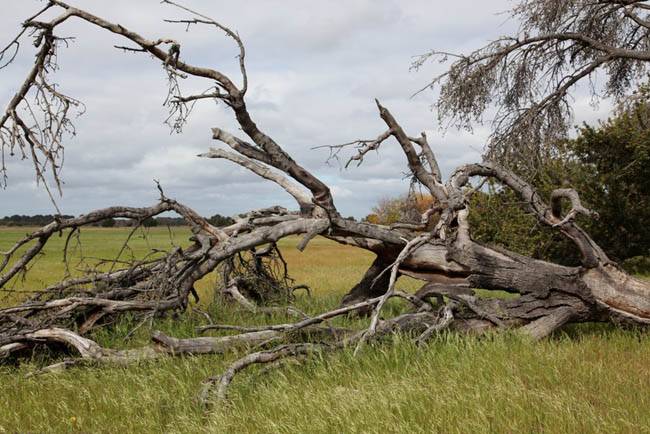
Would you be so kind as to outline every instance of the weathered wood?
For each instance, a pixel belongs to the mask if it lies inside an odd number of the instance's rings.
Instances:
[[[387,290],[390,277],[389,273],[380,274],[390,265],[390,260],[382,256],[377,256],[372,263],[362,278],[342,299],[342,305],[350,305],[368,299],[377,297],[383,295]]]
[[[574,314],[573,308],[567,307],[559,307],[548,314],[537,319],[522,327],[522,331],[532,337],[533,339],[538,340],[546,337],[566,323],[570,321]]]
[[[152,340],[156,343],[162,345],[165,353],[175,354],[195,354],[222,353],[226,351],[247,346],[252,346],[278,338],[282,335],[279,332],[271,330],[264,330],[260,331],[245,333],[230,336],[218,337],[202,337],[181,339],[170,337],[160,332],[155,332],[152,336]]]
[[[170,109],[180,117],[175,127],[184,123],[186,102],[208,99],[223,102],[230,109],[247,141],[214,127],[213,138],[230,147],[229,151],[215,149],[202,156],[227,159],[278,185],[295,199],[301,211],[292,213],[279,207],[250,212],[227,228],[216,228],[192,209],[161,194],[160,202],[148,208],[110,207],[76,218],[58,220],[23,238],[2,255],[0,288],[25,271],[53,234],[116,217],[136,219],[140,223],[163,212],[174,211],[192,226],[192,246],[173,249],[161,258],[145,261],[133,261],[120,268],[117,257],[111,269],[59,282],[19,305],[0,309],[0,360],[14,356],[42,344],[63,345],[78,354],[80,361],[66,362],[48,368],[55,371],[77,363],[126,363],[169,355],[221,353],[232,348],[256,346],[280,340],[288,333],[304,338],[329,319],[355,312],[372,311],[370,325],[364,332],[352,333],[330,328],[333,343],[294,342],[248,354],[233,364],[223,375],[208,380],[207,389],[218,383],[217,396],[222,397],[235,374],[253,363],[266,363],[323,349],[363,343],[395,330],[419,334],[421,342],[434,333],[446,328],[481,331],[489,327],[518,328],[536,339],[544,337],[568,322],[600,321],[650,326],[650,283],[632,278],[616,265],[575,221],[576,214],[593,215],[581,203],[577,192],[564,188],[553,191],[547,202],[529,183],[494,160],[461,166],[443,183],[437,160],[424,134],[411,138],[388,109],[376,101],[379,115],[389,129],[373,140],[360,140],[336,147],[355,145],[359,153],[349,161],[362,162],[365,155],[392,137],[398,141],[412,175],[437,201],[435,212],[441,216],[432,229],[428,223],[434,209],[424,212],[421,224],[390,227],[343,219],[335,206],[329,186],[298,163],[253,120],[244,97],[248,88],[244,46],[236,31],[170,0],[162,1],[192,15],[189,20],[170,20],[176,23],[209,25],[225,32],[238,44],[241,85],[217,69],[189,64],[181,58],[181,43],[168,38],[148,39],[134,31],[58,0],[51,0],[43,11],[26,20],[12,47],[27,30],[33,32],[39,47],[34,67],[0,119],[0,146],[41,151],[56,179],[63,147],[59,126],[71,122],[66,109],[77,101],[61,94],[46,81],[48,72],[55,69],[56,28],[71,19],[78,19],[92,27],[112,33],[135,45],[122,50],[148,53],[162,65],[172,86],[167,99]],[[378,255],[359,283],[344,298],[342,307],[294,322],[260,327],[221,327],[238,333],[230,336],[178,339],[154,332],[153,345],[127,350],[104,349],[87,337],[93,328],[129,312],[144,319],[187,308],[195,283],[229,259],[292,235],[304,235],[301,249],[318,233],[338,242],[368,250]],[[482,245],[472,240],[468,220],[471,177],[488,178],[515,192],[538,220],[573,242],[582,255],[582,265],[570,268]],[[47,102],[38,104],[52,122],[42,131],[20,117],[31,89],[40,92]],[[188,96],[181,95],[175,80],[185,75],[207,80],[214,92]],[[406,299],[417,311],[382,320],[381,309],[391,296]],[[400,273],[430,280],[420,293],[406,296],[394,287]],[[269,312],[244,297],[234,285],[225,288],[242,307],[256,313]],[[650,60],[646,53],[622,51],[606,46],[600,50],[620,59]],[[561,99],[566,87],[609,60],[598,58],[554,93]],[[510,300],[477,296],[471,288],[505,291],[518,295]],[[553,38],[508,43],[513,50]],[[45,167],[32,151],[37,177],[42,178]],[[45,10],[61,13],[46,22],[36,20]],[[572,210],[561,216],[561,199],[570,200]],[[436,296],[441,315],[436,316],[428,296]],[[591,48],[594,41],[571,35]],[[52,112],[52,107],[67,107],[63,112]],[[461,106],[475,111],[475,103]],[[503,53],[500,48],[490,55]]]

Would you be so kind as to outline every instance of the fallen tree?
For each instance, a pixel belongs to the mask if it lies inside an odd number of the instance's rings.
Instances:
[[[225,228],[217,228],[186,206],[161,194],[159,202],[145,208],[110,207],[70,219],[59,219],[20,240],[4,254],[0,267],[0,287],[4,288],[33,262],[53,235],[69,229],[71,235],[80,228],[109,218],[130,218],[141,222],[167,211],[174,212],[191,224],[192,245],[124,264],[116,259],[108,270],[94,270],[81,277],[69,278],[43,289],[21,304],[0,309],[0,361],[49,345],[64,344],[78,353],[81,360],[121,362],[169,354],[222,352],[240,344],[264,347],[236,361],[224,375],[207,380],[202,396],[207,401],[216,385],[217,396],[223,398],[234,375],[247,366],[354,344],[359,351],[368,341],[396,330],[415,332],[419,343],[446,327],[472,331],[515,328],[539,339],[568,323],[598,321],[637,326],[650,325],[650,285],[623,272],[575,221],[577,215],[594,216],[581,202],[577,192],[569,188],[558,188],[545,200],[520,176],[493,160],[460,166],[445,181],[426,135],[410,136],[386,107],[376,100],[378,113],[386,128],[377,138],[331,147],[334,153],[352,145],[357,150],[350,160],[361,163],[369,150],[377,150],[391,138],[401,147],[414,180],[435,199],[418,224],[384,226],[345,219],[339,214],[328,186],[287,154],[282,147],[256,124],[246,106],[248,85],[244,45],[237,33],[207,17],[168,0],[162,1],[186,12],[189,18],[169,21],[188,26],[207,25],[225,33],[236,42],[241,76],[239,84],[218,70],[184,63],[181,43],[167,38],[152,39],[58,0],[50,0],[42,11],[26,20],[19,35],[0,55],[11,62],[25,33],[33,35],[38,50],[34,66],[0,119],[0,141],[3,152],[19,152],[33,161],[38,179],[46,183],[46,170],[57,183],[64,135],[71,130],[70,109],[81,104],[48,82],[47,72],[55,66],[57,48],[66,41],[54,33],[61,24],[72,18],[123,37],[132,44],[118,49],[149,54],[162,64],[171,85],[167,99],[172,127],[181,129],[193,103],[203,100],[220,101],[230,108],[247,140],[215,126],[211,137],[227,147],[211,149],[199,157],[226,159],[281,187],[296,200],[296,212],[277,207],[249,212]],[[375,253],[377,257],[362,279],[335,310],[310,317],[290,308],[281,310],[300,318],[295,322],[255,328],[212,324],[208,329],[234,330],[237,334],[227,337],[178,340],[156,333],[152,347],[122,351],[103,348],[87,337],[98,325],[110,323],[126,312],[144,319],[186,310],[196,282],[217,269],[225,274],[223,292],[249,310],[264,314],[263,297],[253,300],[237,270],[255,271],[274,287],[291,292],[285,277],[269,271],[261,257],[274,252],[277,240],[299,234],[304,237],[297,248],[304,249],[318,235]],[[581,254],[581,266],[568,267],[485,246],[472,240],[468,224],[469,198],[477,189],[469,183],[474,178],[492,180],[515,192],[539,221],[568,238]],[[368,328],[358,331],[318,327],[327,320],[354,312],[365,312],[370,316]],[[406,300],[414,311],[393,318],[379,319],[386,301],[394,296]],[[207,80],[211,87],[201,94],[180,95],[177,81],[190,76]],[[405,294],[395,287],[400,273],[428,281],[416,294]],[[472,288],[513,293],[519,296],[508,300],[479,296]],[[27,120],[19,109],[34,97],[42,119],[31,109]],[[635,13],[638,2],[610,2]],[[233,266],[235,257],[245,253],[253,256],[241,266]],[[50,21],[39,21],[43,13],[59,11]],[[313,340],[314,333],[329,335],[327,340]],[[571,206],[563,211],[563,201]],[[281,342],[289,335],[292,342]]]

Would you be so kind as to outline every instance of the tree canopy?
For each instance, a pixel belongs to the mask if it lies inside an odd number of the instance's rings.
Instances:
[[[572,93],[578,83],[589,82],[588,90],[593,98],[612,97],[619,101],[632,94],[646,78],[650,56],[650,4],[646,1],[623,0],[521,0],[510,11],[510,17],[521,25],[515,34],[502,37],[466,55],[461,55],[435,50],[420,56],[413,65],[416,69],[431,60],[445,61],[451,57],[453,61],[445,73],[434,78],[427,87],[440,88],[440,96],[433,105],[442,123],[468,129],[476,122],[482,122],[486,117],[490,119],[492,132],[487,148],[488,157],[513,166],[536,167],[541,161],[545,149],[552,148],[565,138],[573,123]],[[605,80],[599,86],[598,77]]]

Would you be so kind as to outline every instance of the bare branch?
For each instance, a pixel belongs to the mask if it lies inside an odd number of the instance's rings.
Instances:
[[[435,333],[437,333],[449,327],[453,321],[454,317],[453,312],[457,306],[455,302],[451,302],[442,307],[438,318],[435,323],[426,329],[416,340],[416,344],[420,345],[424,343]]]
[[[260,163],[258,163],[234,153],[212,147],[209,152],[198,155],[201,157],[226,159],[235,163],[249,170],[263,178],[267,179],[277,184],[290,194],[297,202],[302,210],[312,209],[311,199],[306,192],[280,174],[274,171],[270,168]],[[240,147],[239,143],[237,143],[235,138],[222,131],[219,135],[222,141],[234,143],[233,147]]]
[[[363,335],[355,349],[355,355],[359,352],[365,342],[376,333],[377,328],[381,311],[388,299],[394,296],[395,285],[398,275],[399,267],[407,258],[414,251],[433,237],[433,234],[427,233],[419,236],[408,242],[401,251],[394,262],[385,272],[390,268],[390,277],[387,291],[378,301],[374,309],[369,327]],[[379,278],[378,276],[375,280]]]
[[[263,363],[270,363],[286,357],[293,357],[310,353],[311,352],[323,349],[323,345],[304,343],[302,344],[291,344],[279,346],[271,350],[252,353],[241,358],[236,361],[219,377],[211,377],[205,380],[199,396],[199,400],[203,406],[207,406],[210,402],[210,396],[212,392],[212,388],[217,384],[216,399],[222,401],[227,398],[227,390],[229,386],[236,374],[251,365]]]
[[[577,83],[591,77],[599,70],[604,72],[610,79],[601,89],[591,88],[592,96],[597,99],[604,95],[625,99],[625,93],[645,78],[650,55],[650,32],[647,8],[640,7],[643,3],[606,0],[592,2],[548,0],[520,0],[512,9],[512,17],[522,23],[519,30],[513,37],[502,37],[467,55],[456,55],[447,72],[434,78],[425,88],[440,86],[440,97],[435,105],[441,121],[447,121],[449,126],[469,128],[476,122],[481,123],[486,111],[497,108],[492,123],[493,130],[487,151],[490,159],[499,159],[502,163],[535,168],[544,153],[553,147],[556,142],[566,136],[573,119],[569,93]],[[446,61],[451,55],[443,51],[433,51],[417,58],[412,66],[417,69],[431,59]]]
[[[390,112],[376,100],[376,103],[379,110],[380,116],[388,126],[392,134],[401,146],[407,158],[410,170],[413,174],[429,191],[438,201],[443,202],[447,201],[447,196],[442,185],[435,177],[439,176],[427,171],[423,166],[412,144],[412,142]],[[433,170],[437,169],[437,164],[430,168]],[[434,158],[431,152],[431,158]]]
[[[423,155],[427,163],[432,174],[437,182],[440,183],[442,182],[442,175],[438,163],[430,146],[427,139],[426,133],[422,132],[420,137],[416,138],[409,138],[412,142],[417,144],[421,147]]]
[[[350,158],[345,165],[346,169],[354,161],[358,161],[357,167],[362,164],[365,154],[373,150],[377,151],[382,142],[392,136],[392,131],[388,130],[380,135],[375,140],[357,140],[339,145],[326,145],[313,147],[312,149],[328,148],[330,152],[328,159],[328,161],[334,158],[337,159],[341,150],[347,147],[353,146],[357,148],[358,153]]]
[[[194,11],[178,3],[168,0],[162,0],[162,3],[169,4],[201,18],[202,19],[178,20],[165,20],[166,22],[173,23],[179,23],[186,24],[188,29],[191,24],[205,24],[212,25],[223,31],[237,43],[240,52],[238,56],[240,71],[242,75],[242,83],[241,94],[243,95],[247,92],[248,86],[248,80],[245,63],[245,47],[241,39],[238,34],[227,27],[204,15]]]

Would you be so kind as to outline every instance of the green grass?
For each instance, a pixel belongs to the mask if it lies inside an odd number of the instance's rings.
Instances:
[[[34,290],[57,281],[65,276],[67,271],[75,275],[80,275],[83,271],[83,267],[97,263],[101,259],[111,259],[119,252],[124,242],[129,237],[130,229],[124,228],[115,229],[97,228],[82,229],[79,236],[74,235],[69,239],[67,252],[69,267],[68,271],[63,261],[63,251],[68,239],[69,231],[52,236],[44,248],[43,254],[37,257],[25,279],[14,279],[12,288],[20,290]],[[134,257],[141,258],[149,252],[151,248],[162,249],[169,249],[173,244],[180,245],[187,244],[187,236],[190,231],[184,228],[171,232],[164,228],[144,228],[132,234],[128,248],[121,254],[121,259],[126,260]],[[22,228],[0,227],[0,251],[7,251],[16,241],[36,228]],[[82,255],[89,258],[88,264],[79,264]],[[4,305],[11,300],[3,300]],[[19,252],[25,251],[27,247],[22,248]]]
[[[39,357],[19,367],[0,366],[0,432],[218,432],[222,433],[279,432],[285,433],[328,432],[555,433],[603,432],[650,433],[650,336],[639,332],[618,330],[605,326],[578,326],[537,344],[511,334],[489,335],[481,338],[444,334],[423,348],[416,348],[406,336],[395,336],[390,342],[365,348],[357,358],[348,350],[332,354],[316,355],[304,364],[289,363],[276,370],[250,369],[236,378],[230,390],[230,403],[205,412],[194,401],[202,379],[219,373],[238,355],[181,357],[123,367],[75,368],[63,373],[24,378],[45,361]],[[283,240],[281,246],[294,278],[314,288],[314,298],[299,297],[297,306],[312,313],[335,305],[342,294],[359,279],[372,258],[370,254],[318,238],[301,255],[294,247],[296,239]],[[65,237],[55,241],[25,280],[15,282],[16,288],[32,289],[64,275],[60,252]],[[121,229],[88,229],[81,236],[84,253],[97,257],[109,257],[117,251],[128,232]],[[133,325],[125,320],[113,329],[100,331],[95,337],[103,345],[130,347],[146,343],[151,329],[141,328],[129,341],[124,338]],[[189,314],[179,321],[159,320],[153,327],[177,336],[194,336],[194,327],[203,323],[201,317]],[[284,318],[255,318],[248,314],[221,306],[210,306],[210,314],[221,323],[242,323],[280,321]],[[135,256],[146,253],[147,244],[160,248],[170,245],[170,236],[165,228],[150,229],[147,240],[137,235],[131,242]],[[4,250],[26,230],[0,229],[0,250]],[[214,277],[207,277],[199,289],[206,304]],[[183,244],[188,232],[181,227],[171,236],[175,243]],[[417,283],[405,279],[400,287],[413,289]],[[399,302],[390,307],[399,310]]]

